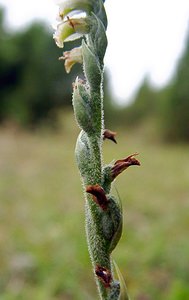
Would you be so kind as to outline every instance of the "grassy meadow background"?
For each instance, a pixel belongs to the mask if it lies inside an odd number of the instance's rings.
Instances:
[[[78,130],[72,114],[68,112],[63,118],[63,129],[56,132],[41,130],[32,133],[8,128],[1,128],[0,133],[0,270],[0,300],[41,300],[98,299],[85,239],[84,220],[84,203],[80,181],[74,158],[74,149]],[[188,262],[189,252],[188,230],[189,226],[189,145],[164,145],[154,136],[152,127],[148,124],[136,129],[118,128],[109,128],[117,131],[117,145],[106,140],[103,147],[105,163],[124,157],[138,151],[142,167],[132,167],[119,176],[116,182],[116,187],[122,200],[124,216],[124,227],[122,239],[113,253],[113,257],[117,263],[126,280],[131,298],[139,300],[189,300],[189,266]]]
[[[75,122],[71,109],[72,84],[78,74],[82,72],[82,66],[76,66],[68,76],[64,70],[64,65],[57,59],[63,53],[56,46],[52,38],[52,28],[47,24],[36,22],[16,31],[6,27],[6,10],[0,7],[0,171],[0,300],[93,300],[98,298],[94,281],[85,238],[84,200],[79,176],[74,157],[75,142],[79,131]],[[159,89],[155,88],[147,76],[138,88],[132,101],[124,107],[118,107],[112,93],[107,69],[104,78],[104,96],[105,118],[108,129],[117,131],[117,145],[109,141],[105,141],[103,147],[105,163],[122,158],[139,151],[140,167],[131,167],[118,177],[115,184],[122,201],[124,216],[124,227],[122,239],[112,254],[126,280],[131,299],[136,300],[189,300],[189,137],[189,30],[186,34],[185,48],[177,63],[173,76],[167,84]]]

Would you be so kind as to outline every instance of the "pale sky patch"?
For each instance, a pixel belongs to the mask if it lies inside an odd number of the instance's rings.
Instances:
[[[166,84],[171,78],[175,69],[175,65],[184,48],[184,43],[189,25],[189,0],[184,0],[107,0],[105,3],[109,22],[107,34],[109,42],[105,58],[105,64],[111,75],[110,80],[114,95],[116,100],[121,103],[129,101],[134,92],[141,82],[144,76],[148,75],[152,83],[156,86],[160,87]],[[21,0],[0,0],[0,5],[7,8],[6,14],[6,18],[9,27],[17,29],[22,28],[27,25],[33,20],[44,20],[49,26],[55,22],[58,9],[52,0],[25,1]]]

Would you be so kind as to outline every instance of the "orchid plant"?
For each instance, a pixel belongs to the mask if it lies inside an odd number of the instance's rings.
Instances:
[[[115,142],[115,133],[104,128],[103,97],[103,87],[104,57],[107,45],[107,38],[106,34],[107,20],[104,4],[102,0],[57,0],[59,11],[58,24],[54,36],[55,41],[58,47],[63,48],[65,42],[71,41],[77,39],[81,39],[81,45],[63,53],[63,56],[59,58],[65,61],[65,68],[68,74],[75,63],[79,63],[83,65],[84,79],[76,78],[73,87],[73,104],[74,112],[77,123],[81,130],[77,140],[75,152],[77,162],[84,188],[86,220],[86,232],[88,247],[100,298],[106,300],[129,299],[124,281],[117,267],[112,261],[111,254],[120,239],[122,232],[122,210],[119,200],[111,193],[111,185],[115,178],[123,171],[132,165],[140,165],[139,161],[135,158],[136,153],[125,158],[117,160],[109,165],[104,165],[102,155],[102,144],[105,139],[109,139]],[[118,279],[115,279],[114,273],[114,269],[116,269]]]

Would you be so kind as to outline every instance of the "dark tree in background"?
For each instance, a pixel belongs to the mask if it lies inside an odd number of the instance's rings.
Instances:
[[[160,89],[155,88],[147,78],[145,78],[135,95],[133,100],[130,105],[118,111],[119,115],[118,121],[127,126],[140,126],[142,123],[147,121],[148,126],[154,127],[158,129],[157,133],[164,142],[189,142],[189,30],[188,32],[184,50],[176,66],[174,74],[169,83],[164,87]]]
[[[189,142],[189,31],[186,42],[185,49],[183,54],[178,63],[175,76],[171,83],[169,87],[165,89],[163,117],[164,135],[167,140],[172,141],[185,141]]]
[[[4,11],[0,9],[0,124],[7,120],[16,123],[25,128],[32,128],[37,127],[41,124],[56,126],[57,112],[64,113],[66,107],[71,107],[72,103],[72,83],[81,68],[80,64],[75,66],[69,75],[65,73],[64,64],[57,59],[62,55],[61,50],[57,48],[52,38],[52,30],[47,24],[41,23],[34,23],[24,30],[13,32],[8,31],[4,25]],[[135,95],[133,101],[128,105],[120,108],[112,97],[111,86],[107,84],[106,78],[109,74],[105,72],[104,90],[105,94],[104,102],[106,119],[106,126],[111,124],[129,127],[133,127],[140,126],[146,120],[150,120],[149,126],[153,126],[152,122],[159,121],[161,130],[160,134],[167,141],[189,141],[189,33],[187,35],[185,50],[179,61],[173,78],[166,87],[159,89],[155,89],[151,84],[149,79],[145,78]],[[68,44],[65,50],[73,48],[73,44]],[[78,44],[74,41],[74,47]]]
[[[65,73],[63,65],[58,59],[62,52],[56,46],[52,38],[52,33],[47,25],[40,23],[36,23],[27,28],[25,31],[10,33],[6,31],[3,21],[3,12],[1,9],[0,18],[0,106],[0,120],[1,124],[5,120],[12,120],[23,126],[37,126],[42,122],[54,123],[57,110],[71,105],[71,84],[74,80],[76,76],[74,70],[69,76]],[[78,68],[81,66],[75,66],[78,75]]]

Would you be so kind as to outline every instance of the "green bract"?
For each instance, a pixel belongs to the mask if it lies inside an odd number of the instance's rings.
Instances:
[[[75,116],[79,127],[89,134],[93,134],[94,129],[93,124],[93,116],[90,103],[90,98],[89,93],[86,88],[84,84],[77,78],[74,84],[73,95],[73,104]]]

